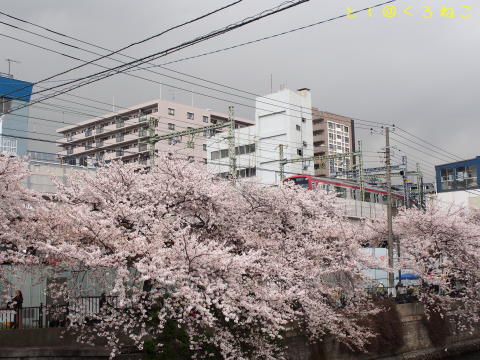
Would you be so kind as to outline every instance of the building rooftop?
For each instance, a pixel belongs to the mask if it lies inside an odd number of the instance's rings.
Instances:
[[[31,94],[32,92],[33,84],[25,81],[17,80],[11,77],[0,77],[0,97],[28,102],[30,101]]]

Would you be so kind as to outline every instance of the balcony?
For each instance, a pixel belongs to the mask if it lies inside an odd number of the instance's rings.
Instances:
[[[152,115],[146,115],[148,116],[143,116],[139,118],[133,118],[123,121],[122,126],[119,126],[119,124],[115,124],[104,127],[104,133],[106,133],[114,131],[121,129],[126,129],[124,130],[137,126],[144,125],[149,120]]]

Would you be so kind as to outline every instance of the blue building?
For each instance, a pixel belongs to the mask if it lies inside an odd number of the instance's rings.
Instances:
[[[480,157],[477,156],[476,158],[467,160],[435,166],[437,189],[438,193],[446,192],[463,191],[474,189],[479,189],[479,185],[477,180],[479,176],[478,172],[480,168]]]
[[[31,97],[33,84],[28,82],[17,80],[10,76],[0,76],[0,152],[7,152],[21,156],[25,156],[27,153],[28,139],[29,115],[28,106],[17,110],[13,110],[24,105],[29,102]]]

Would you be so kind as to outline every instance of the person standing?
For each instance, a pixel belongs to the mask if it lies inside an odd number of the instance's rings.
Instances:
[[[10,302],[12,307],[15,311],[14,322],[14,328],[19,328],[22,326],[21,311],[23,304],[23,295],[21,291],[20,290],[16,290],[14,298]]]

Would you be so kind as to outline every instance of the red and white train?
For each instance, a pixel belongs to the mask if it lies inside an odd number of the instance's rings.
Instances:
[[[335,179],[324,177],[315,177],[308,175],[295,175],[284,179],[284,181],[290,181],[298,185],[312,190],[318,188],[328,191],[334,191],[337,193],[337,197],[361,201],[360,187],[358,183],[349,180]],[[383,204],[387,205],[387,191],[383,189],[374,187],[372,185],[366,184],[365,189],[365,201],[368,202]],[[392,191],[392,207],[401,207],[404,203],[404,196],[400,193]]]

